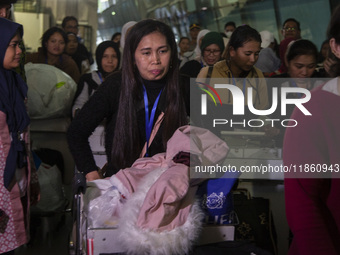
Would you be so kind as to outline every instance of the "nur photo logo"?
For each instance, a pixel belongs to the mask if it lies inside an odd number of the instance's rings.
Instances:
[[[304,105],[311,99],[311,94],[308,89],[299,87],[273,87],[269,89],[265,91],[265,95],[262,94],[262,98],[269,98],[267,107],[257,109],[256,105],[259,91],[256,86],[243,87],[243,90],[234,84],[221,83],[221,79],[213,79],[217,82],[208,81],[202,82],[195,81],[196,85],[202,93],[200,95],[200,114],[202,117],[206,115],[210,121],[210,125],[214,128],[218,125],[229,125],[233,127],[237,125],[244,128],[247,127],[253,128],[262,127],[269,124],[273,127],[279,125],[283,127],[293,127],[298,126],[296,120],[290,118],[290,111],[287,109],[297,108],[305,115],[312,115]],[[273,117],[272,113],[280,114],[279,118]],[[295,97],[298,93],[301,97]],[[208,94],[210,98],[208,101]],[[215,109],[219,104],[221,105]]]
[[[219,95],[215,89],[211,86],[205,83],[201,82],[196,82],[199,86],[200,89],[209,95],[212,99],[216,107],[217,105],[217,103],[212,93],[208,90],[209,88],[213,93],[215,94],[219,101],[221,106],[222,106],[222,101]],[[202,115],[206,115],[207,113],[207,106],[206,108],[207,102],[207,96],[206,94],[202,94],[201,96],[202,104],[201,113]],[[203,85],[205,88],[202,88]],[[207,88],[208,88],[208,89],[204,89]]]

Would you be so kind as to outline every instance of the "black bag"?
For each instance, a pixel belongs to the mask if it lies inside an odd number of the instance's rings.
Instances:
[[[40,148],[33,151],[41,159],[41,161],[51,166],[56,165],[61,172],[63,178],[65,170],[64,163],[64,161],[62,153],[60,151],[48,148]],[[37,170],[39,167],[38,165]]]
[[[271,255],[271,253],[262,249],[258,247],[254,244],[249,241],[225,241],[223,242],[215,243],[206,245],[198,246],[194,247],[192,251],[188,254],[191,255],[212,255],[210,254],[217,255],[249,255],[253,254],[260,255]]]
[[[256,246],[268,251],[273,254],[277,254],[277,238],[274,224],[270,207],[269,200],[261,197],[251,197],[249,192],[246,190],[238,190],[234,192],[234,208],[239,220],[239,225],[235,226],[235,241],[242,240],[248,240],[254,242]]]

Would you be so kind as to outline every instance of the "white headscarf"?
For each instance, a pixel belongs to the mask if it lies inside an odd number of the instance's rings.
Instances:
[[[124,49],[125,43],[125,37],[128,30],[130,28],[138,22],[134,21],[130,21],[126,23],[125,23],[122,28],[121,34],[120,45],[121,49]]]
[[[200,39],[206,35],[206,34],[210,32],[210,30],[205,29],[201,30],[198,34],[197,38],[197,42],[196,47],[194,51],[195,52],[195,56],[197,57],[201,56],[200,41]]]

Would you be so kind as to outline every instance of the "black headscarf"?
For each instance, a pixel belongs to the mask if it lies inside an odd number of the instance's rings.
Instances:
[[[72,32],[68,32],[66,33],[67,37],[72,34],[76,39],[78,44],[76,51],[71,55],[68,52],[67,54],[71,56],[73,60],[76,62],[79,72],[82,73],[82,63],[84,60],[88,60],[87,56],[80,50],[80,43],[78,42],[78,38],[76,34]],[[68,42],[69,44],[69,39]]]
[[[6,4],[13,4],[17,2],[17,0],[1,0],[0,3],[1,4],[5,5]]]
[[[109,74],[105,72],[102,67],[101,62],[104,53],[107,48],[112,47],[115,51],[117,55],[118,61],[117,67],[115,71],[118,70],[120,61],[120,52],[118,44],[112,41],[104,41],[98,45],[96,51],[96,60],[98,68],[98,71],[105,77]]]
[[[12,140],[6,162],[4,174],[4,183],[7,190],[14,176],[17,167],[23,167],[26,159],[25,154],[25,144],[20,139],[19,134],[24,131],[29,124],[29,118],[24,101],[27,95],[27,91],[28,89],[26,84],[17,73],[12,70],[5,69],[3,65],[5,55],[9,44],[12,39],[18,32],[22,37],[23,33],[23,29],[22,25],[13,22],[6,19],[0,18],[0,33],[2,37],[0,41],[0,111],[6,113],[6,120]]]

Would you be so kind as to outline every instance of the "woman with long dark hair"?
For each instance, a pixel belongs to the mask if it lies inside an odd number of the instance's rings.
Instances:
[[[123,54],[122,71],[110,75],[79,112],[71,124],[68,133],[68,141],[78,169],[86,175],[87,180],[97,180],[100,176],[88,143],[88,138],[92,131],[106,118],[105,135],[105,147],[108,161],[105,176],[110,176],[119,170],[130,166],[137,158],[145,156],[152,156],[160,152],[164,152],[166,148],[166,143],[177,128],[187,123],[187,115],[184,99],[182,95],[183,86],[179,82],[177,47],[173,32],[169,26],[159,21],[153,20],[144,20],[135,24],[127,36]]]

